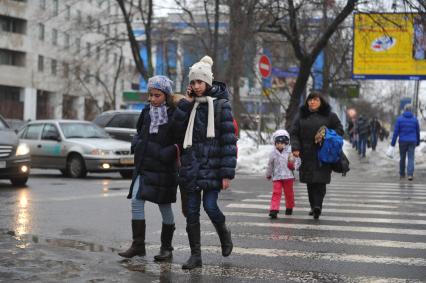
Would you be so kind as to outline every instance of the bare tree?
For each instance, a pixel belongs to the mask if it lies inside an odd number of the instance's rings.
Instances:
[[[307,82],[311,73],[311,68],[317,57],[327,44],[339,26],[355,9],[356,0],[347,0],[343,8],[328,22],[328,20],[323,22],[324,24],[322,28],[318,28],[312,13],[316,11],[319,13],[323,10],[324,1],[299,1],[295,2],[294,0],[280,1],[271,0],[266,2],[263,6],[264,13],[270,19],[261,24],[260,31],[277,33],[285,37],[291,44],[295,55],[299,63],[299,73],[291,96],[290,103],[286,115],[286,128],[290,127],[293,120],[297,112],[301,97],[305,90]]]

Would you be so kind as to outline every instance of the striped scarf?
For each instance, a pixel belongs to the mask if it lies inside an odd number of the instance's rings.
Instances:
[[[168,123],[167,107],[165,103],[164,104],[158,107],[152,106],[151,104],[149,113],[151,120],[149,131],[150,134],[157,133],[158,133],[159,127],[159,126]]]

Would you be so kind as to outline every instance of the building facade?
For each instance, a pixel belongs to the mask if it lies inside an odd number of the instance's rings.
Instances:
[[[138,88],[138,77],[126,38],[126,32],[118,5],[112,0],[89,0],[85,1],[65,0],[1,0],[0,5],[0,112],[4,117],[28,120],[51,118],[91,119],[102,110],[119,108],[122,103],[122,91]]]

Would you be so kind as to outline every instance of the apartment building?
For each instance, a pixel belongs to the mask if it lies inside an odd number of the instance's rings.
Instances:
[[[96,114],[106,109],[119,108],[122,103],[122,91],[138,88],[139,75],[137,74],[126,38],[125,27],[120,19],[120,11],[114,0],[0,0],[0,114],[8,118],[26,119],[61,118],[92,119]]]

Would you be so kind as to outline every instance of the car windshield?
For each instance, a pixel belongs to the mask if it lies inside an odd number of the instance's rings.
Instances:
[[[101,128],[94,124],[90,123],[60,123],[60,126],[65,137],[68,138],[109,138],[109,135]]]

